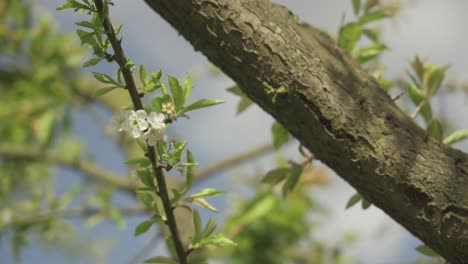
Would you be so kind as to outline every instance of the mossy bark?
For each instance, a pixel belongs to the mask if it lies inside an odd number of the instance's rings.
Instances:
[[[444,145],[430,137],[396,106],[385,91],[381,89],[375,79],[363,70],[325,34],[315,28],[299,23],[297,18],[285,8],[265,0],[145,0],[151,8],[160,14],[213,63],[240,85],[243,91],[254,101],[277,120],[305,146],[355,188],[366,198],[452,263],[468,263],[468,155]]]

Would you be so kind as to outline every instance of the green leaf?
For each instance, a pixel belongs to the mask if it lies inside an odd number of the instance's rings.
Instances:
[[[180,263],[178,261],[173,259],[169,257],[161,256],[157,256],[148,259],[143,262],[146,263],[155,263],[172,264],[176,264]]]
[[[362,208],[365,210],[369,208],[372,204],[366,199],[365,199],[363,196],[361,200],[362,202]]]
[[[284,144],[288,142],[289,138],[289,133],[279,122],[275,121],[272,126],[271,131],[272,129],[273,144],[276,150],[280,149]]]
[[[360,201],[361,201],[362,197],[359,193],[357,193],[353,195],[348,201],[345,208],[347,209],[350,208],[356,204]]]
[[[187,141],[176,142],[174,149],[172,153],[172,157],[173,163],[172,165],[174,165],[180,162],[183,150],[184,150],[187,144]]]
[[[195,199],[191,199],[191,201],[190,202],[199,206],[205,208],[214,212],[218,212],[217,209],[207,202],[205,199],[201,198],[197,198]]]
[[[362,33],[369,39],[373,42],[379,42],[380,36],[380,34],[378,30],[367,29],[363,29]]]
[[[117,208],[114,208],[110,209],[110,217],[115,224],[119,229],[124,229],[125,227],[125,221],[123,217],[122,216],[121,212]]]
[[[176,109],[176,111],[179,111],[181,108],[184,102],[183,101],[184,94],[182,93],[184,92],[182,87],[180,85],[179,81],[174,77],[169,75],[168,77],[169,85],[174,102],[174,105]]]
[[[239,96],[244,97],[245,95],[242,91],[238,85],[235,85],[227,89],[227,91],[235,95]]]
[[[426,96],[422,90],[421,90],[416,86],[412,84],[408,83],[406,83],[406,86],[409,96],[412,101],[416,106],[420,104],[424,99],[425,101]]]
[[[261,182],[265,183],[276,184],[284,180],[290,173],[291,172],[289,168],[278,168],[268,172],[262,179]]]
[[[199,240],[201,232],[202,232],[202,224],[200,215],[196,209],[194,209],[192,213],[194,226],[194,234],[192,243],[195,243]]]
[[[183,103],[185,103],[185,102],[188,98],[191,93],[193,86],[193,84],[191,80],[190,76],[187,76],[184,82],[183,91],[184,89]]]
[[[91,22],[87,21],[82,21],[74,23],[76,24],[76,25],[88,28],[95,30],[96,30],[97,26]]]
[[[54,130],[55,118],[55,112],[53,111],[47,111],[44,113],[36,119],[34,128],[36,133],[35,132],[36,137],[40,144],[44,144],[46,145],[50,142],[51,142]]]
[[[457,130],[453,132],[443,140],[443,143],[447,145],[451,145],[458,142],[463,140],[468,139],[468,130]]]
[[[210,236],[213,232],[215,230],[216,226],[215,221],[216,223],[216,217],[212,217],[208,222],[203,231],[203,233],[201,237],[205,237]]]
[[[181,192],[182,194],[183,195],[189,191],[193,184],[193,180],[195,175],[195,166],[191,166],[187,168],[186,177],[186,181],[185,186],[182,190]],[[195,161],[195,159],[191,151],[187,150],[186,149],[187,161],[189,163],[194,163]]]
[[[101,96],[105,94],[118,88],[120,87],[114,86],[109,86],[111,87],[106,87],[97,89],[94,93],[95,98],[96,97]]]
[[[225,191],[223,191],[211,188],[205,188],[194,194],[188,197],[188,198],[193,199],[205,197],[216,196],[225,194]]]
[[[362,28],[360,24],[358,23],[353,22],[347,24],[343,26],[340,30],[338,41],[338,45],[349,52],[353,52],[352,51],[356,45],[360,38],[362,33]]]
[[[352,0],[353,11],[356,16],[358,15],[361,7],[361,0]]]
[[[435,138],[440,141],[442,140],[443,133],[443,129],[441,123],[436,119],[432,119],[426,129],[429,135],[433,136]]]
[[[84,226],[86,229],[90,229],[94,227],[98,224],[106,219],[106,215],[105,212],[100,212],[90,217],[85,221]]]
[[[379,55],[385,50],[388,48],[383,44],[379,43],[369,46],[364,48],[358,49],[353,52],[357,57],[356,59],[359,64],[363,64],[375,58]]]
[[[102,59],[100,58],[93,58],[89,60],[84,63],[83,63],[82,67],[86,67],[93,66],[99,63]]]
[[[304,165],[297,164],[293,164],[291,168],[290,169],[291,172],[289,176],[287,177],[286,182],[283,187],[283,195],[285,196],[288,192],[292,191],[297,184],[299,180],[301,175],[304,168]]]
[[[423,244],[415,248],[417,251],[424,255],[431,257],[438,257],[439,255],[438,253],[434,251],[429,247]]]
[[[183,107],[182,113],[184,113],[198,109],[207,107],[223,103],[223,101],[222,100],[212,99],[201,99],[191,104],[184,108]]]
[[[427,80],[428,96],[430,98],[436,94],[442,83],[445,77],[445,74],[446,70],[450,67],[447,65],[439,68],[437,68],[433,71],[431,73]]]
[[[123,86],[114,80],[109,76],[108,75],[96,72],[93,72],[93,76],[98,80],[103,83],[113,84],[114,85],[119,87],[123,87]]]
[[[146,186],[153,188],[155,187],[154,180],[154,179],[150,170],[139,170],[138,172],[137,170],[138,177],[142,183]]]
[[[96,47],[99,46],[95,38],[94,39],[95,33],[93,32],[89,32],[78,29],[76,31],[79,38],[80,38],[81,44],[81,45],[88,44],[92,47]]]
[[[203,239],[197,244],[198,248],[207,245],[212,245],[224,247],[229,246],[236,246],[237,244],[231,240],[225,237],[224,234],[221,233],[216,235],[207,237]]]
[[[149,229],[154,223],[154,221],[152,220],[148,220],[141,222],[136,228],[135,227],[134,236],[138,236],[144,233],[149,230]]]
[[[148,80],[148,75],[143,65],[140,65],[139,72],[141,82],[145,85],[148,83],[149,79]]]
[[[138,198],[147,208],[155,210],[154,209],[158,210],[157,209],[157,205],[156,207],[155,199],[150,193],[142,191],[137,191],[136,193]]]
[[[389,14],[386,13],[385,10],[381,10],[383,9],[367,13],[362,17],[360,18],[358,22],[362,25],[378,20],[380,20],[389,17]]]
[[[234,220],[236,224],[248,224],[257,221],[275,209],[278,204],[278,199],[270,193],[264,193],[249,204],[240,217]]]
[[[165,95],[162,97],[156,97],[152,99],[152,105],[156,111],[157,112],[162,112],[162,104],[166,102],[171,102],[172,104],[172,100],[169,95]]]
[[[247,97],[242,97],[241,102],[240,100],[237,107],[237,111],[236,114],[239,114],[243,112],[248,109],[252,104],[253,106],[253,101],[251,100]]]

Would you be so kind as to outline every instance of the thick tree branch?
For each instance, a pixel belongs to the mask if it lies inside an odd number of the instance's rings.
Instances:
[[[304,145],[354,187],[367,199],[380,208],[452,263],[465,263],[468,257],[468,155],[445,146],[430,137],[396,106],[384,90],[325,34],[314,28],[299,24],[296,17],[284,7],[273,4],[268,0],[218,0],[145,0],[149,5],[172,25],[199,50],[236,82],[250,98],[279,121]]]

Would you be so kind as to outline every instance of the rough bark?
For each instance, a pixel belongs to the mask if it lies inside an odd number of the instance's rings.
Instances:
[[[149,6],[163,17],[212,62],[238,83],[248,96],[276,119],[305,146],[355,188],[366,198],[452,263],[468,263],[468,155],[457,150],[445,146],[429,136],[394,104],[387,94],[370,75],[365,72],[325,34],[314,28],[300,24],[295,16],[285,8],[265,0],[145,0]]]

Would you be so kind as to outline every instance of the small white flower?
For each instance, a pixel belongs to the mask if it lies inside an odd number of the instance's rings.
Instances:
[[[146,120],[147,114],[144,110],[137,110],[136,112],[130,109],[127,119],[122,125],[122,129],[126,131],[130,131],[132,137],[134,138],[138,138],[141,136],[142,132],[148,128],[148,124]]]
[[[152,112],[148,115],[147,120],[150,125],[149,129],[143,134],[143,139],[147,140],[148,145],[151,146],[155,146],[158,140],[162,139],[164,136],[165,123],[164,122],[165,117],[163,114],[159,113]]]
[[[123,131],[124,130],[123,125],[123,123],[127,120],[130,113],[127,110],[121,109],[118,113],[113,116],[112,119],[111,123],[113,128],[119,132]]]
[[[174,116],[176,115],[176,111],[174,105],[170,102],[169,101],[162,104],[162,111],[169,114],[169,115]]]

